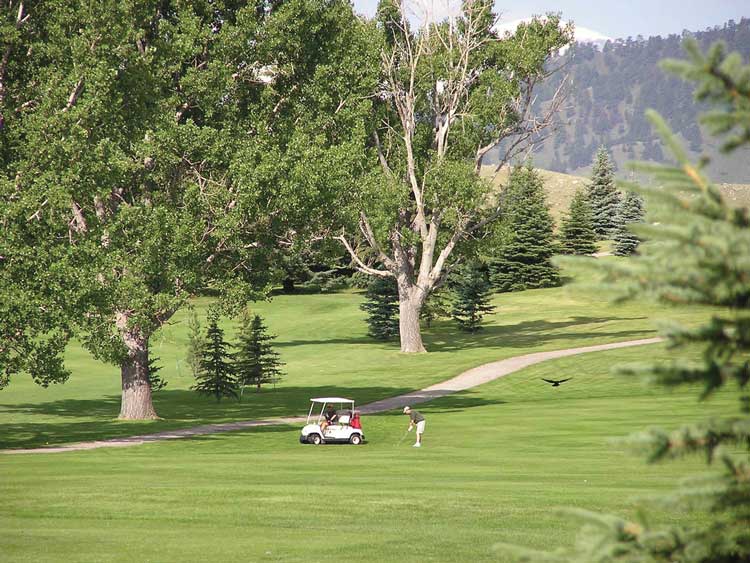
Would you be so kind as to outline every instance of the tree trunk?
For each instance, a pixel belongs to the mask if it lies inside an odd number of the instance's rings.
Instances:
[[[399,282],[399,332],[400,336],[401,352],[406,353],[425,353],[426,350],[423,345],[420,327],[420,313],[423,301],[418,294],[416,288],[403,288]]]
[[[122,420],[142,420],[158,418],[153,406],[148,369],[148,339],[137,332],[128,330],[121,332],[124,343],[127,349],[127,355],[121,364],[122,393],[120,414],[118,418]]]

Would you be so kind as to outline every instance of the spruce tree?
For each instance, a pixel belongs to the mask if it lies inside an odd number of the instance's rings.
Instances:
[[[198,374],[196,378],[196,384],[191,388],[202,394],[213,395],[219,402],[223,396],[239,398],[237,390],[237,382],[231,360],[231,355],[228,351],[231,345],[224,340],[224,332],[218,325],[218,314],[211,313],[208,320],[207,339],[201,353]]]
[[[613,253],[619,256],[628,256],[636,253],[640,240],[638,236],[629,227],[630,224],[643,222],[644,216],[643,200],[636,192],[628,191],[621,204],[617,220],[618,224],[613,237],[614,242]]]
[[[578,255],[590,255],[597,251],[597,236],[594,228],[592,212],[587,195],[579,190],[571,201],[568,214],[562,223],[560,235],[560,246],[563,254]]]
[[[398,292],[395,279],[391,277],[375,276],[370,282],[365,294],[366,300],[361,304],[360,308],[367,313],[368,334],[378,340],[389,340],[399,335],[399,317]]]
[[[671,432],[655,429],[633,437],[636,444],[650,448],[649,461],[677,460],[692,454],[721,467],[711,475],[686,482],[667,499],[672,509],[692,508],[694,517],[688,522],[652,523],[647,510],[641,510],[637,521],[578,510],[573,513],[593,525],[584,529],[572,552],[547,554],[524,553],[523,560],[588,561],[685,561],[706,563],[750,561],[750,362],[750,209],[732,207],[703,173],[703,166],[691,163],[685,150],[660,116],[652,111],[647,115],[678,163],[673,167],[642,163],[636,169],[652,174],[659,188],[637,188],[648,203],[648,224],[633,227],[637,233],[647,234],[652,243],[626,263],[600,264],[613,288],[630,295],[645,295],[672,304],[698,304],[712,308],[711,318],[699,326],[672,325],[665,334],[668,346],[678,349],[685,346],[702,349],[701,360],[628,367],[620,370],[631,375],[645,375],[664,387],[701,385],[700,399],[707,400],[729,384],[737,389],[737,412],[688,424]],[[740,54],[726,54],[723,43],[714,44],[704,56],[694,39],[684,41],[690,60],[664,62],[663,67],[699,83],[695,98],[716,108],[701,119],[713,134],[726,135],[722,148],[727,153],[750,143],[750,65],[743,65]]]
[[[285,364],[280,361],[278,353],[274,351],[271,342],[275,337],[267,333],[267,329],[259,315],[251,316],[247,313],[243,315],[238,337],[237,351],[234,357],[234,371],[240,391],[240,397],[242,396],[245,386],[254,385],[259,392],[263,384],[276,384],[281,378],[283,374],[281,367]]]
[[[489,260],[492,286],[499,291],[512,291],[555,286],[559,284],[559,274],[557,268],[551,263],[551,258],[555,253],[553,222],[547,204],[542,177],[531,166],[515,167],[510,176],[508,185],[501,196],[504,216],[500,229],[506,234],[499,248]]]
[[[441,287],[431,292],[425,302],[420,313],[421,317],[427,328],[431,327],[433,321],[440,318],[446,318],[451,316],[452,302],[451,292],[444,286]]]
[[[186,354],[186,361],[191,371],[193,377],[196,378],[200,370],[200,360],[205,343],[205,336],[202,332],[200,323],[195,309],[191,307],[188,314],[187,324],[188,330],[188,338]]]
[[[596,155],[596,159],[593,168],[592,179],[588,189],[588,195],[593,214],[594,228],[599,239],[606,239],[611,236],[616,226],[616,220],[620,201],[620,197],[615,185],[614,178],[613,165],[605,147],[600,147]]]
[[[451,277],[451,284],[454,294],[454,299],[451,316],[463,331],[474,333],[481,329],[481,323],[484,315],[495,309],[490,303],[491,291],[488,268],[477,260],[458,269]]]

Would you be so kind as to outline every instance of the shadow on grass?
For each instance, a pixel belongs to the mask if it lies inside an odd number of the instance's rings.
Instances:
[[[408,388],[378,387],[354,388],[320,387],[290,387],[245,395],[243,402],[225,399],[219,402],[191,391],[175,390],[161,390],[154,398],[155,409],[163,419],[152,421],[120,421],[115,418],[119,410],[119,397],[110,396],[94,400],[61,400],[34,404],[0,405],[0,412],[12,418],[14,414],[34,415],[40,417],[53,417],[37,422],[19,422],[0,425],[0,449],[37,447],[69,443],[127,437],[218,423],[308,415],[310,397],[331,396],[353,397],[360,404],[410,392]],[[504,403],[501,401],[456,395],[442,398],[436,412],[460,410],[476,407]]]
[[[624,318],[620,317],[574,317],[564,321],[550,321],[540,320],[528,321],[510,325],[485,325],[477,333],[466,333],[448,330],[446,321],[437,324],[435,328],[424,336],[425,346],[432,352],[453,352],[459,350],[482,348],[531,348],[540,347],[558,340],[566,340],[566,347],[586,346],[591,339],[608,339],[627,340],[653,335],[653,331],[646,329],[635,329],[610,331],[602,330],[590,330],[579,332],[572,332],[568,329],[590,325],[600,325],[614,321],[642,320],[647,317]]]

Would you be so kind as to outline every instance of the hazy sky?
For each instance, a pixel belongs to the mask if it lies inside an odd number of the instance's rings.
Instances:
[[[695,31],[722,24],[730,19],[739,20],[742,16],[750,17],[750,0],[603,0],[598,2],[587,0],[496,0],[496,10],[503,14],[502,20],[508,21],[548,12],[561,12],[566,20],[571,19],[577,24],[615,38],[641,35],[645,36],[678,33],[685,29]],[[358,12],[368,15],[373,15],[379,0],[352,0]],[[447,0],[430,0],[437,5],[445,5]]]

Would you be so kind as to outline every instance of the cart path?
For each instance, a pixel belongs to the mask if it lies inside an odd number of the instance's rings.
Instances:
[[[357,409],[364,414],[374,414],[425,402],[484,384],[537,363],[573,355],[656,343],[661,342],[661,338],[644,339],[551,351],[538,352],[513,357],[472,368],[448,380],[416,391],[367,404]],[[213,424],[128,437],[76,443],[54,447],[46,447],[27,449],[0,450],[3,454],[52,453],[87,450],[108,447],[128,447],[156,441],[184,438],[225,432],[256,427],[289,424],[299,424],[305,422],[306,416],[300,416]]]

